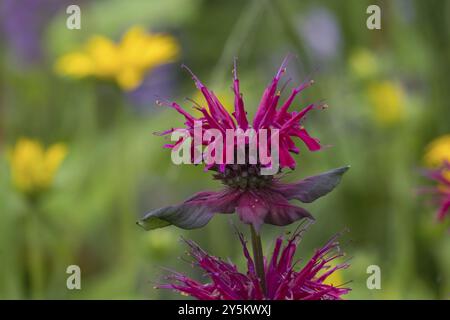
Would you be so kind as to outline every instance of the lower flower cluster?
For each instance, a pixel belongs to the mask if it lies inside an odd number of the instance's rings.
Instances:
[[[247,263],[247,272],[243,273],[238,270],[237,266],[230,261],[225,261],[209,254],[192,241],[184,240],[190,249],[189,254],[194,259],[194,265],[202,269],[209,281],[205,283],[192,279],[180,273],[173,272],[165,279],[170,283],[157,285],[157,288],[172,289],[186,295],[202,300],[338,300],[351,290],[343,285],[326,284],[326,280],[334,273],[340,269],[348,268],[348,263],[334,263],[345,255],[340,250],[337,240],[338,236],[334,236],[320,249],[316,250],[313,256],[300,269],[296,270],[300,261],[293,259],[305,228],[297,231],[288,239],[281,236],[276,239],[274,249],[270,258],[264,257],[264,274],[266,287],[264,291],[256,271],[256,267],[248,249],[243,235],[239,233],[239,237]]]

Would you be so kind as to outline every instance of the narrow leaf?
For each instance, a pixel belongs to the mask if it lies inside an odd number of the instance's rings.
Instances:
[[[142,219],[136,223],[147,230],[151,230],[168,226],[173,225],[183,229],[193,229],[202,227],[207,224],[214,214],[207,206],[184,203],[177,206],[170,206],[157,209],[146,214]]]
[[[310,203],[332,191],[339,183],[343,175],[351,166],[344,166],[346,167],[337,168],[318,175],[306,178],[296,183],[283,185],[279,187],[281,192],[288,200],[296,199],[305,203]]]

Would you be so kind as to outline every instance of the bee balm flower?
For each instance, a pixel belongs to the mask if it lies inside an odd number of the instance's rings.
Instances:
[[[172,224],[185,229],[199,228],[205,225],[216,212],[228,214],[236,212],[244,223],[251,224],[257,232],[263,223],[283,226],[304,218],[312,218],[311,214],[303,208],[293,205],[289,201],[294,199],[307,203],[311,202],[328,193],[336,187],[348,167],[339,168],[290,184],[282,183],[278,174],[268,175],[261,175],[262,163],[248,160],[242,164],[212,163],[205,168],[216,172],[214,178],[219,180],[226,186],[220,192],[206,191],[198,193],[180,204],[156,209],[147,214],[138,223],[148,230],[167,226]],[[295,168],[296,163],[291,154],[300,152],[293,139],[298,137],[310,151],[320,150],[318,139],[312,138],[301,123],[307,113],[317,107],[314,103],[299,111],[289,111],[295,96],[313,83],[309,81],[293,89],[286,101],[280,105],[281,93],[278,89],[278,83],[285,70],[285,60],[278,72],[265,90],[253,122],[249,122],[240,89],[235,65],[233,82],[234,100],[234,113],[228,113],[219,100],[196,76],[192,74],[197,87],[204,96],[207,107],[197,106],[202,115],[197,118],[183,109],[176,103],[163,103],[173,108],[185,117],[186,128],[166,130],[163,134],[172,133],[176,130],[183,130],[195,139],[196,123],[202,123],[202,134],[209,129],[215,129],[219,132],[241,129],[246,130],[250,128],[256,130],[259,139],[259,130],[264,129],[270,133],[276,131],[279,137],[278,151],[280,168]],[[186,140],[182,136],[175,144],[165,146],[171,148],[176,148]],[[231,151],[238,148],[238,142],[234,139],[226,143],[231,143]],[[220,158],[226,158],[229,148],[225,148]],[[248,140],[245,147],[249,147]],[[196,147],[192,141],[192,148]]]
[[[277,237],[271,258],[265,259],[264,272],[267,288],[264,292],[261,288],[254,262],[251,257],[241,233],[239,234],[247,264],[247,273],[241,273],[236,266],[230,262],[210,255],[192,241],[185,240],[190,248],[190,254],[193,258],[195,266],[201,268],[210,281],[205,283],[189,278],[182,274],[174,272],[166,278],[172,283],[157,286],[157,288],[172,289],[186,295],[202,300],[337,300],[349,292],[349,288],[342,287],[342,284],[327,284],[327,280],[338,270],[347,268],[349,265],[345,263],[332,265],[333,261],[343,256],[339,249],[339,245],[335,236],[320,249],[315,251],[314,255],[297,271],[297,261],[293,260],[300,240],[301,232],[297,232],[285,243],[282,237]]]
[[[443,221],[446,216],[450,214],[450,162],[445,161],[442,166],[434,170],[430,170],[426,171],[426,175],[431,179],[438,183],[435,187],[425,189],[435,195],[439,206],[437,217],[438,221]]]
[[[430,143],[427,147],[424,159],[425,162],[428,167],[433,168],[425,172],[426,176],[437,182],[436,187],[428,188],[426,190],[436,195],[436,198],[439,204],[439,208],[437,218],[439,221],[443,221],[450,211],[450,133],[437,138]]]

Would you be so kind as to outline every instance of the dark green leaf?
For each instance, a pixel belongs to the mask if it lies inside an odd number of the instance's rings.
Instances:
[[[288,199],[296,199],[305,203],[310,203],[332,191],[339,183],[343,175],[351,166],[346,166],[340,168],[334,169],[318,175],[309,177],[302,180],[298,182],[293,184],[283,185],[281,191],[284,196]]]
[[[142,219],[136,222],[146,230],[151,230],[168,226],[173,225],[183,229],[192,229],[199,228],[207,224],[214,214],[209,207],[203,205],[184,203],[177,206],[170,206],[157,209],[146,214]]]

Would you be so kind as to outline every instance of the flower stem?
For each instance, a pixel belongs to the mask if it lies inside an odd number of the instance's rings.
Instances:
[[[266,294],[266,281],[264,267],[264,259],[262,247],[261,238],[254,228],[253,225],[250,225],[251,231],[252,241],[252,245],[254,260],[256,271],[260,281],[261,288],[264,294]]]
[[[28,249],[28,270],[30,278],[30,297],[33,299],[42,299],[44,295],[44,259],[42,250],[41,235],[39,230],[38,219],[35,212],[32,213],[27,222],[28,226],[27,234],[28,238]]]

